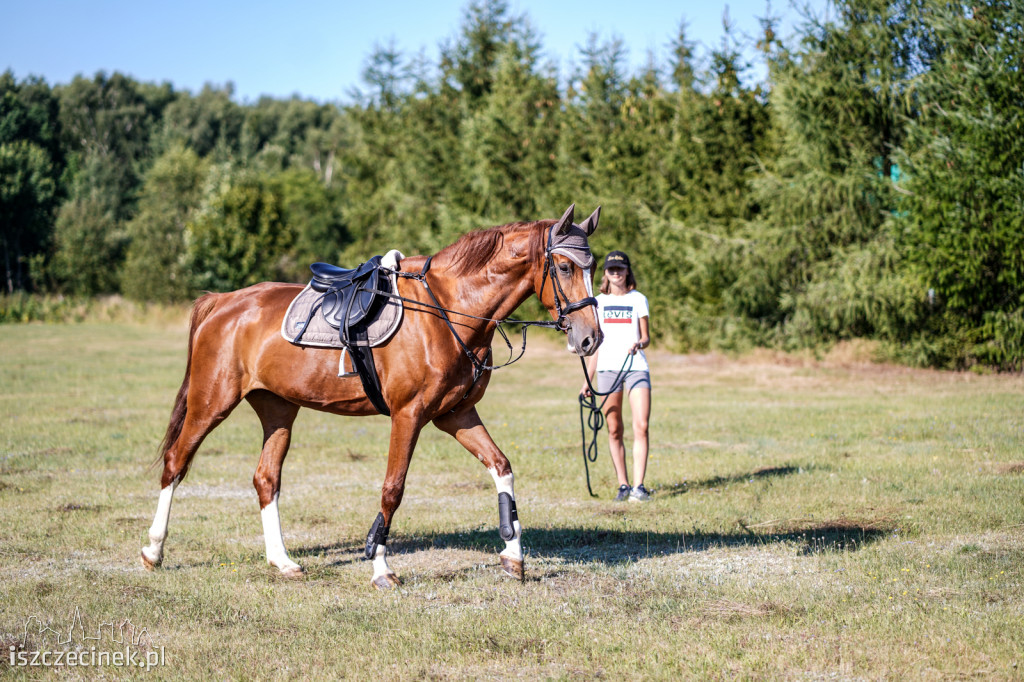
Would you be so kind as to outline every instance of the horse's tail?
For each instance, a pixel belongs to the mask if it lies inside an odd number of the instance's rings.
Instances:
[[[176,398],[167,430],[159,448],[158,454],[152,466],[162,461],[166,453],[179,437],[186,417],[187,409],[187,396],[189,388],[193,348],[197,329],[213,310],[218,294],[207,293],[195,301],[191,314],[186,367],[184,377]]]

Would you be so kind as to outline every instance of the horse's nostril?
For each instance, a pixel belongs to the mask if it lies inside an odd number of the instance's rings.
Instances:
[[[589,350],[592,345],[592,340],[588,337],[582,341],[581,346],[581,347],[584,351]]]

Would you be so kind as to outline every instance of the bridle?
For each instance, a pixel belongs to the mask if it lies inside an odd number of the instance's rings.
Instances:
[[[545,250],[545,262],[540,290],[537,296],[543,300],[543,292],[550,272],[553,290],[553,297],[557,314],[557,318],[554,327],[560,331],[567,333],[570,328],[567,317],[572,313],[589,306],[597,307],[598,303],[592,292],[592,285],[589,275],[589,267],[580,266],[584,273],[584,278],[589,296],[571,303],[558,278],[553,261],[554,252],[567,250],[581,252],[583,261],[593,265],[594,259],[588,247],[555,242],[553,230],[550,230]],[[579,266],[579,257],[564,253]],[[563,307],[562,300],[567,301]]]

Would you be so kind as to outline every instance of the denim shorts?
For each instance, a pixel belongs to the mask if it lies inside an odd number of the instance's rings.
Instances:
[[[621,392],[624,387],[627,393],[636,388],[644,388],[651,389],[650,371],[629,371],[624,374],[620,384],[617,388],[616,393]],[[615,380],[619,376],[619,372],[615,371],[599,371],[597,374],[597,391],[603,394],[609,392],[613,387]]]

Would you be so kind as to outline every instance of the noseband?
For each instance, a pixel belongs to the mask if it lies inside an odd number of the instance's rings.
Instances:
[[[565,255],[584,270],[584,266],[580,265],[580,261],[594,263],[593,257],[585,243],[581,244],[572,243],[570,239],[564,238],[556,242],[553,233],[549,232],[545,253],[545,262],[541,286],[537,296],[541,298],[549,273],[553,286],[553,295],[557,316],[555,327],[560,331],[567,333],[571,327],[567,318],[572,313],[589,306],[597,307],[598,303],[595,297],[589,296],[578,301],[570,302],[568,297],[561,285],[554,268],[553,255],[556,251],[563,251],[570,250]],[[581,252],[576,254],[570,252]]]

